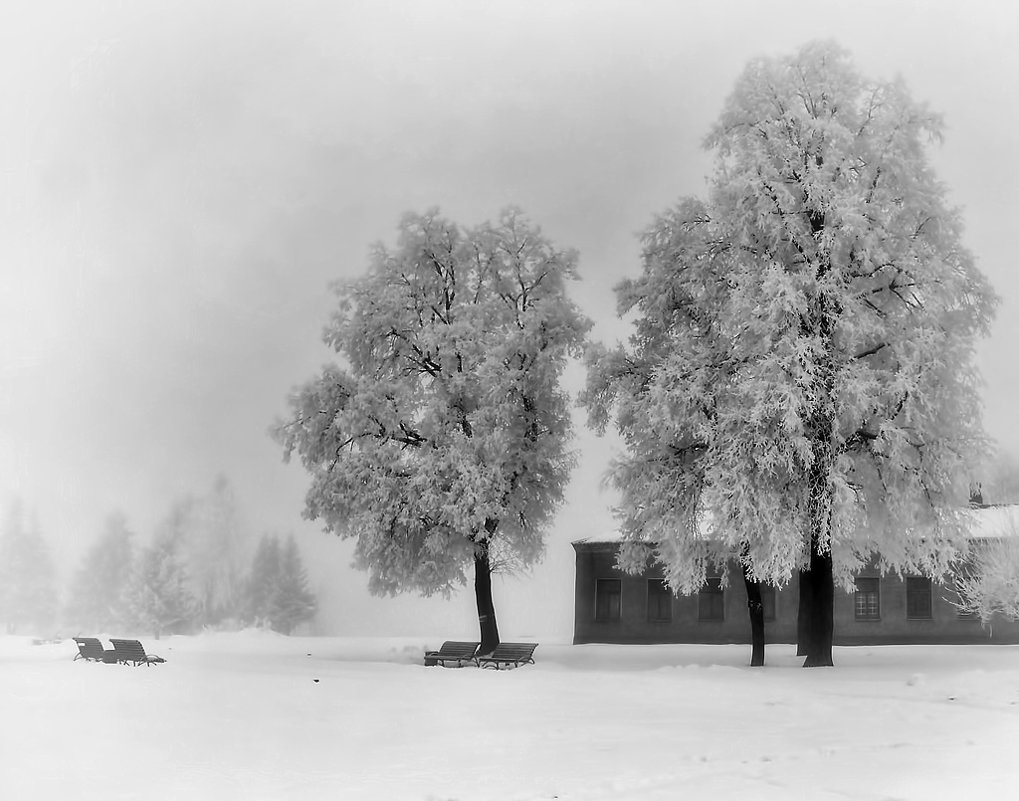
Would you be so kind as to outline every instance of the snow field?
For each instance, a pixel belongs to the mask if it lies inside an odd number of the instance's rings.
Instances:
[[[1019,649],[1005,646],[907,646],[836,649],[837,669],[802,670],[791,646],[770,646],[764,670],[745,668],[750,649],[743,646],[576,646],[541,642],[535,664],[511,671],[423,668],[420,655],[442,639],[291,638],[251,631],[142,641],[169,662],[149,668],[74,662],[74,642],[34,646],[28,638],[0,637],[0,797],[7,799],[411,799],[425,801],[726,798],[763,799],[994,799],[1015,797],[1019,771],[1013,745],[1019,733]]]

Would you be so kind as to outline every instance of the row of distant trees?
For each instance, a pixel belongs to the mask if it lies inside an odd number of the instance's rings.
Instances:
[[[0,531],[0,620],[6,633],[14,633],[25,627],[50,625],[56,618],[58,607],[55,585],[56,575],[52,558],[36,517],[26,518],[21,502],[15,502],[5,513]]]
[[[63,593],[59,593],[53,563],[37,522],[26,523],[20,504],[13,505],[0,536],[0,617],[9,632],[21,630],[44,631],[55,626],[86,632],[135,630],[163,634],[193,632],[206,627],[231,628],[254,624],[288,634],[315,615],[317,606],[294,538],[265,534],[252,552],[229,482],[220,477],[206,495],[176,500],[149,544],[140,546],[122,514],[111,514],[100,537],[90,546]]]
[[[609,348],[586,341],[590,324],[568,297],[567,286],[577,275],[577,252],[557,247],[517,209],[468,230],[434,211],[404,216],[395,248],[375,247],[365,276],[338,287],[339,302],[324,339],[342,358],[293,394],[290,415],[275,428],[286,457],[297,455],[311,476],[305,514],[355,542],[357,558],[375,592],[443,592],[473,577],[483,653],[500,642],[490,586],[493,563],[506,558],[524,567],[539,559],[571,470],[569,398],[560,385],[567,358],[584,354],[589,377],[581,399],[593,429],[618,431],[625,445],[607,477],[620,494],[621,569],[637,572],[657,560],[674,592],[696,592],[712,565],[739,564],[749,594],[754,665],[765,660],[761,584],[799,583],[799,645],[807,666],[832,665],[834,589],[874,555],[885,570],[942,575],[965,550],[967,486],[988,446],[981,422],[974,347],[989,331],[997,298],[962,242],[960,222],[927,158],[925,144],[941,136],[941,120],[896,83],[860,76],[841,47],[819,42],[785,58],[759,58],[746,67],[705,142],[716,158],[706,197],[686,197],[653,219],[642,235],[640,273],[617,287],[619,311],[634,323],[630,342]]]

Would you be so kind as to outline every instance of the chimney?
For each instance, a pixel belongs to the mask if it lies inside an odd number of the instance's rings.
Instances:
[[[975,482],[970,484],[969,492],[970,494],[970,506],[980,507],[984,506],[981,483]]]

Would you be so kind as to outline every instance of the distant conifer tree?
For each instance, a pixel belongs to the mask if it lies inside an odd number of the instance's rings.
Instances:
[[[317,600],[309,588],[306,572],[302,562],[297,544],[291,534],[282,545],[275,535],[264,535],[254,557],[248,582],[247,599],[247,613],[249,621],[257,625],[265,625],[283,634],[291,634],[299,624],[313,618],[317,609]]]
[[[81,630],[93,632],[111,630],[129,621],[127,592],[133,572],[133,560],[132,535],[122,514],[116,513],[108,517],[103,535],[86,553],[81,564],[72,581],[64,618]]]
[[[39,529],[38,521],[33,519],[30,525],[26,525],[21,501],[15,501],[8,511],[0,540],[0,618],[9,634],[33,628],[38,632],[54,624],[58,599],[55,584],[55,571],[48,547]]]

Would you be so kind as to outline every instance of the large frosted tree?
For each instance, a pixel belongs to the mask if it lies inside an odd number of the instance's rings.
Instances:
[[[493,561],[533,564],[543,552],[543,533],[561,502],[571,465],[569,401],[558,383],[569,355],[580,353],[589,324],[567,297],[567,283],[576,277],[576,253],[558,249],[516,210],[507,210],[496,223],[465,230],[434,212],[403,217],[396,248],[375,247],[366,276],[338,287],[339,308],[325,332],[325,341],[339,353],[345,365],[327,367],[292,397],[292,417],[275,428],[287,458],[296,451],[313,480],[306,499],[306,516],[322,520],[328,530],[356,541],[356,563],[370,573],[370,588],[379,594],[410,590],[428,594],[447,591],[466,582],[472,567],[483,652],[499,643],[491,583]]]
[[[635,330],[628,347],[592,352],[585,399],[593,424],[604,429],[613,419],[627,445],[611,476],[622,493],[623,565],[637,569],[650,542],[673,587],[691,593],[704,581],[706,564],[736,560],[749,583],[800,581],[801,644],[808,665],[832,665],[834,585],[874,555],[883,569],[941,574],[961,543],[967,480],[983,440],[973,351],[976,340],[988,331],[995,297],[961,242],[961,225],[927,159],[925,143],[940,136],[940,119],[912,99],[901,82],[872,81],[858,74],[844,51],[832,44],[811,44],[790,57],[756,59],[745,69],[706,140],[716,159],[706,199],[686,198],[657,218],[643,234],[643,272],[618,288],[620,312],[634,318]]]

